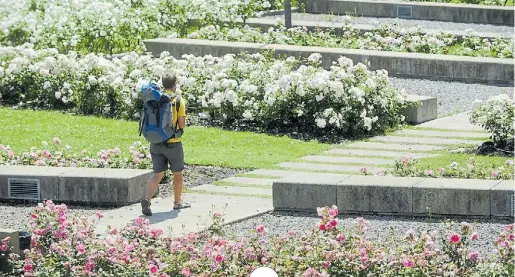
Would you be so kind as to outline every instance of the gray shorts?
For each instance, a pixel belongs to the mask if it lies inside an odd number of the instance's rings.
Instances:
[[[176,142],[178,143],[163,144],[165,143],[155,144],[150,143],[150,150],[152,161],[153,166],[153,170],[155,173],[164,172],[170,168],[172,172],[181,172],[184,168],[184,158],[182,142]]]

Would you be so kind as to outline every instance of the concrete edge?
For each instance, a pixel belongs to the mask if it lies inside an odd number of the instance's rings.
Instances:
[[[349,176],[338,183],[324,182],[322,178],[318,181],[304,181],[294,182],[295,178],[291,176],[279,179],[273,182],[274,191],[280,191],[283,185],[289,186],[293,183],[301,187],[305,194],[311,194],[314,190],[327,189],[332,186],[331,190],[341,187],[354,187],[360,189],[372,188],[373,189],[381,188],[385,195],[395,195],[392,189],[404,188],[408,188],[412,195],[411,204],[411,212],[401,212],[389,210],[379,211],[347,210],[339,206],[341,212],[347,214],[372,214],[395,215],[406,215],[420,217],[426,217],[429,215],[439,217],[455,217],[494,218],[514,218],[513,214],[494,212],[491,207],[495,204],[497,204],[506,210],[512,208],[511,203],[507,203],[505,199],[496,199],[492,196],[495,187],[504,182],[514,182],[511,180],[491,180],[471,179],[452,179],[438,178],[438,181],[442,183],[442,187],[435,187],[430,189],[440,192],[450,191],[459,193],[461,197],[467,196],[469,199],[461,199],[461,201],[472,203],[477,201],[477,193],[485,194],[486,190],[488,195],[482,198],[487,198],[488,204],[488,211],[483,211],[483,213],[475,213],[465,214],[461,212],[441,213],[436,212],[434,213],[429,212],[423,213],[415,212],[413,199],[416,188],[420,188],[421,183],[429,180],[436,181],[436,178],[413,177],[398,177],[388,176],[389,179],[414,179],[413,183],[404,186],[384,185],[381,180],[385,181],[384,177],[355,175],[356,176]],[[450,188],[443,188],[445,182],[454,182],[452,181],[460,180],[468,182],[482,183],[489,188],[485,189],[459,188],[455,186]],[[274,211],[293,211],[312,212],[315,210],[305,208],[301,209],[294,207],[285,206],[282,202],[279,208],[277,203],[282,200],[276,199],[278,194],[274,194],[273,201]],[[345,181],[351,178],[376,180],[367,185],[351,184],[346,184]],[[511,187],[508,191],[515,193],[515,187]],[[311,206],[325,206],[313,202]],[[448,199],[449,203],[456,201],[455,199]],[[337,197],[337,203],[333,203],[336,205],[340,201]]]
[[[313,53],[320,53],[322,57],[322,66],[328,68],[340,57],[344,56],[352,59],[354,63],[365,62],[370,62],[369,70],[387,70],[391,76],[398,76],[412,78],[419,78],[461,81],[484,83],[507,84],[514,85],[514,69],[515,61],[511,59],[473,57],[432,54],[366,50],[287,45],[247,43],[190,39],[159,38],[155,39],[144,40],[145,47],[155,56],[159,56],[162,52],[167,51],[174,57],[181,57],[185,54],[192,54],[198,56],[210,55],[218,57],[228,54],[251,53],[258,53],[264,50],[269,50],[274,52],[276,56],[283,55],[306,58]]]
[[[495,6],[464,4],[437,3],[431,2],[408,2],[377,0],[324,0],[320,1],[304,0],[306,3],[306,12],[318,14],[344,14],[351,11],[362,16],[399,18],[421,20],[428,20],[450,22],[500,25],[513,26],[513,18],[514,14],[513,7]],[[411,11],[411,16],[399,16],[397,7],[408,7]],[[441,12],[443,8],[447,12]]]
[[[62,198],[60,188],[62,181],[68,177],[79,178],[103,178],[113,180],[124,179],[129,183],[152,173],[152,170],[136,169],[97,168],[87,168],[99,171],[133,171],[138,173],[125,178],[121,178],[118,176],[107,177],[103,176],[67,176],[67,174],[80,170],[82,168],[70,167],[52,167],[30,166],[6,166],[0,165],[0,175],[5,176],[8,180],[10,176],[30,176],[15,172],[13,174],[7,173],[2,173],[2,168],[33,168],[38,170],[45,171],[46,174],[31,174],[29,179],[57,178],[55,186],[58,194],[53,197],[45,197],[41,196],[41,199],[27,200],[21,200],[6,198],[0,198],[1,201],[27,201],[36,203],[37,202],[48,200],[70,204],[84,204],[84,200],[70,200]],[[117,207],[137,203],[135,202],[117,202],[114,201],[110,202],[87,202],[91,204],[102,206]],[[138,196],[133,194],[134,192],[130,190],[130,186],[128,186],[128,198],[141,198]],[[42,186],[40,189],[40,195],[45,194]],[[159,191],[153,196],[156,197]]]

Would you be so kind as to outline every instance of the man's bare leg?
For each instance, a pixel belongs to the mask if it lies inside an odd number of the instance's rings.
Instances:
[[[183,171],[173,172],[173,180],[174,200],[174,209],[189,208],[191,205],[182,201],[183,181]]]
[[[154,173],[153,175],[147,182],[146,199],[150,202],[152,198],[152,197],[157,190],[160,183],[164,176],[164,172],[159,172],[161,173]]]
[[[164,175],[164,172],[160,172],[158,173],[154,173],[152,177],[147,181],[146,198],[141,200],[142,213],[147,216],[151,216],[152,212],[150,208],[150,203],[153,195],[158,188],[158,186],[162,179]]]

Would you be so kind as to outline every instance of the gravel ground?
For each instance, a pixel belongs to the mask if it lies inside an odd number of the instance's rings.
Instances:
[[[247,236],[249,231],[259,224],[264,225],[269,236],[279,236],[286,235],[288,231],[302,232],[307,233],[317,227],[320,221],[316,214],[275,212],[266,214],[226,226],[224,230],[239,237]],[[441,234],[448,234],[443,223],[444,219],[415,218],[383,216],[364,216],[365,219],[369,221],[368,237],[374,240],[384,240],[389,232],[393,232],[394,237],[402,238],[408,230],[413,229],[418,235],[421,231],[428,230],[434,230]],[[461,218],[452,218],[454,222],[460,223],[463,221],[469,222],[479,234],[479,240],[470,245],[473,250],[477,251],[483,256],[493,251],[494,247],[493,243],[504,226],[514,222],[509,220],[481,220],[483,221]],[[353,222],[357,216],[345,216],[339,215],[339,226],[349,227],[353,226]]]
[[[496,33],[500,33],[513,36],[514,27],[482,24],[477,24],[459,23],[435,21],[415,20],[388,18],[362,17],[352,17],[351,24],[391,24],[398,22],[400,26],[407,27],[414,27],[419,26],[434,30],[453,31],[464,31],[468,29],[472,29],[477,32]],[[325,14],[312,14],[295,13],[291,15],[293,20],[319,21],[326,22],[340,23],[344,22],[344,16],[331,15]],[[284,15],[277,15],[275,16],[262,17],[265,18],[284,19]]]
[[[480,100],[485,101],[492,96],[502,94],[513,95],[514,87],[505,87],[482,84],[451,82],[417,79],[407,79],[391,77],[390,78],[392,85],[398,89],[405,89],[408,94],[438,97],[438,116],[446,116],[466,111],[471,109],[473,101],[477,99]]]

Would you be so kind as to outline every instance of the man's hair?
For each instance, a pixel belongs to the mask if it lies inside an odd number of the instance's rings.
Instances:
[[[167,75],[162,77],[162,84],[165,89],[172,89],[176,84],[177,79],[176,76],[171,76]]]

